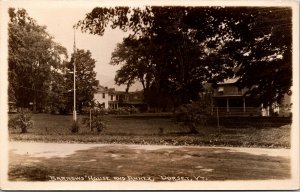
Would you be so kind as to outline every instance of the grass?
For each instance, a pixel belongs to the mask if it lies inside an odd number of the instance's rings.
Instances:
[[[79,116],[79,133],[71,133],[72,116],[53,115],[45,114],[34,114],[32,118],[33,122],[33,128],[28,130],[27,134],[20,134],[20,130],[9,129],[9,136],[10,140],[19,141],[28,141],[86,143],[112,143],[135,144],[151,144],[174,145],[191,145],[226,146],[249,147],[290,148],[290,126],[257,128],[256,127],[240,128],[233,128],[223,127],[219,129],[216,127],[198,127],[199,134],[189,134],[189,128],[182,124],[176,123],[171,119],[164,116],[147,116],[143,119],[141,115],[128,118],[120,116],[105,116],[107,128],[100,133],[91,130],[82,124],[82,119],[85,116]]]

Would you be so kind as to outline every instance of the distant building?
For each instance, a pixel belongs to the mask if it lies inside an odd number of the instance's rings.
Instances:
[[[113,88],[104,87],[100,85],[99,85],[96,93],[94,96],[95,101],[102,105],[103,107],[104,108],[109,109],[107,108],[113,109],[117,109],[121,107],[135,107],[141,109],[146,107],[147,106],[144,102],[143,91],[128,92],[122,91],[117,91]]]
[[[292,107],[291,96],[287,94],[285,94],[281,102],[278,107],[278,115],[281,116],[291,116],[291,109]]]
[[[12,101],[9,101],[8,104],[8,108],[9,106],[8,111],[9,109],[8,113],[17,113],[17,111],[16,102]]]
[[[218,112],[220,116],[221,115],[244,116],[271,116],[271,111],[276,114],[280,116],[288,116],[291,114],[290,110],[291,104],[290,97],[286,94],[280,104],[275,103],[270,106],[264,106],[260,103],[256,99],[251,97],[247,94],[248,88],[244,88],[240,89],[236,83],[237,79],[230,79],[223,82],[224,83],[219,83],[214,87],[210,84],[205,85],[206,90],[210,92],[214,103],[213,112],[214,114]]]
[[[97,92],[94,95],[94,99],[105,108],[108,108],[109,94],[108,88],[106,87],[100,86],[100,84],[97,88]]]

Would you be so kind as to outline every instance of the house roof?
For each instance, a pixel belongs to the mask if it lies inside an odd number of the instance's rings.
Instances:
[[[106,87],[99,85],[98,84],[97,88],[96,88],[98,93],[101,92],[99,93],[107,92],[108,91],[107,87]]]
[[[102,93],[117,94],[125,94],[126,92],[124,91],[119,91],[114,89],[116,88],[111,88],[105,87],[101,85],[97,85],[99,86],[95,89],[97,89],[97,93]],[[143,93],[143,91],[141,90],[136,90],[138,91],[128,92],[127,93],[128,94],[134,94]]]
[[[221,82],[217,84],[222,84],[220,85],[225,84],[232,84],[237,82],[238,78],[229,78],[231,79],[227,79],[222,82]]]

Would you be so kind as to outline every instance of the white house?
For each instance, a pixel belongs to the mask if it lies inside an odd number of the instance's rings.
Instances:
[[[106,109],[110,108],[111,109],[117,109],[120,107],[134,107],[138,108],[144,111],[147,106],[145,102],[144,104],[143,97],[143,92],[141,91],[129,92],[121,91],[117,91],[113,88],[104,87],[100,85],[97,87],[97,91],[94,95],[95,102],[100,104]]]
[[[100,85],[97,87],[97,91],[94,95],[94,98],[96,102],[100,103],[103,107],[107,109],[108,108],[112,108],[117,109],[118,107],[118,102],[115,102],[118,100],[118,96],[114,88],[110,88],[104,87]]]

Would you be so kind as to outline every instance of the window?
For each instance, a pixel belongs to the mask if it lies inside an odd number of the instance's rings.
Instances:
[[[113,100],[113,95],[111,95],[111,100]]]
[[[103,93],[102,96],[103,100],[105,97],[105,93]]]

